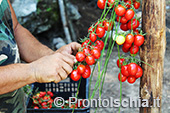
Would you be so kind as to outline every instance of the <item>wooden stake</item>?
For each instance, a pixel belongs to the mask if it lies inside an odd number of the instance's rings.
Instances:
[[[148,99],[149,101],[149,106],[154,106],[154,98],[159,98],[160,100],[159,105],[160,103],[160,107],[144,107],[140,108],[140,113],[161,113],[161,109],[162,89],[163,74],[164,66],[164,58],[166,46],[166,26],[165,22],[166,6],[165,0],[143,0],[142,3],[142,30],[148,34],[145,37],[145,42],[140,51],[141,60],[152,65],[154,68],[144,64],[142,64],[142,68],[144,69],[144,73],[142,79],[141,77],[140,91],[140,95],[142,99]]]

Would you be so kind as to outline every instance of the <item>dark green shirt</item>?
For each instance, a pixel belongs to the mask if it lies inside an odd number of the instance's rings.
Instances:
[[[10,9],[8,4],[7,0],[0,0],[0,66],[3,66],[16,63],[20,63],[20,60],[18,48],[15,41],[13,31],[13,26],[12,22]],[[23,88],[16,90],[12,92],[6,94],[0,95],[0,113],[24,113],[26,112],[25,101],[25,95],[22,89]],[[0,76],[4,76],[2,75],[0,75]]]

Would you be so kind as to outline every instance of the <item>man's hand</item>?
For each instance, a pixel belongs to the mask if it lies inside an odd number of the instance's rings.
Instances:
[[[34,77],[35,81],[40,83],[53,82],[57,83],[61,81],[62,80],[66,79],[68,76],[72,71],[74,63],[75,56],[71,55],[76,53],[80,46],[80,44],[74,42],[69,44],[65,46],[64,46],[55,52],[54,54],[43,57],[38,60],[31,63],[30,65],[32,69],[33,73],[32,76]]]
[[[72,55],[76,55],[76,54],[78,50],[81,46],[80,44],[76,42],[73,42],[67,45],[62,47],[58,50],[55,52],[66,53]]]

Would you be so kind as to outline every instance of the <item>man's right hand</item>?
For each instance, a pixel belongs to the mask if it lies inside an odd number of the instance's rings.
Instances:
[[[45,56],[34,62],[30,63],[30,65],[32,72],[32,76],[35,80],[37,82],[42,83],[53,82],[57,83],[61,81],[62,80],[66,79],[68,76],[72,71],[74,63],[75,56],[69,54],[57,52],[51,55]]]

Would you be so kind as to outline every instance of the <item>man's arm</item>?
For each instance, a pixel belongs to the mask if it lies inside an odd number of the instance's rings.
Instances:
[[[18,23],[15,13],[9,1],[9,0],[8,1],[10,8],[13,22],[13,26],[15,39],[19,48],[19,51],[22,59],[27,62],[31,62],[36,60],[46,55],[52,54],[54,52],[46,46],[40,43],[30,32]]]

